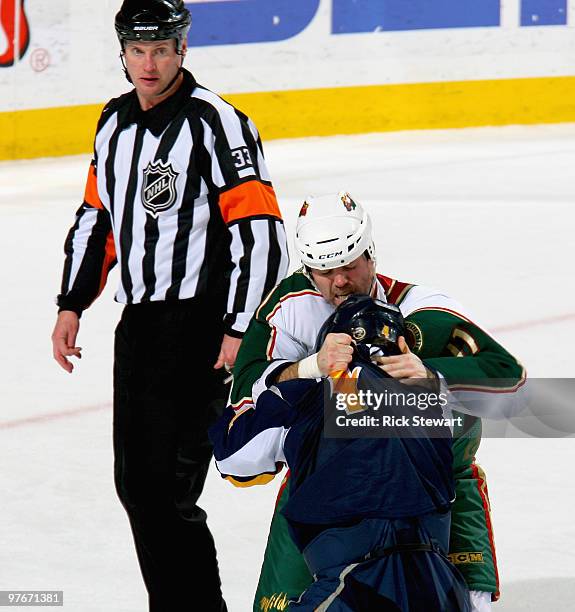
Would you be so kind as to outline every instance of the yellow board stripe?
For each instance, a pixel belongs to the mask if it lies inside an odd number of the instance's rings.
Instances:
[[[97,121],[104,104],[29,110],[0,113],[0,160],[60,156],[87,153],[92,150]]]
[[[237,94],[223,96],[251,117],[258,127],[264,140],[270,139],[404,130],[458,128],[475,126],[575,122],[575,77],[545,77],[537,78],[363,86]],[[102,105],[79,106],[0,113],[0,159],[16,159],[90,152],[97,118]]]

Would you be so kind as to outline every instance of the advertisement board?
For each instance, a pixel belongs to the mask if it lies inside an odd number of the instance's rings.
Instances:
[[[570,22],[575,0],[483,0],[348,0],[195,0],[186,2],[193,16],[186,66],[202,84],[226,96],[255,118],[265,138],[408,129],[570,121],[575,120],[575,40]],[[129,89],[121,70],[113,21],[122,1],[56,0],[0,0],[0,159],[83,152],[90,148],[95,118],[105,101]]]

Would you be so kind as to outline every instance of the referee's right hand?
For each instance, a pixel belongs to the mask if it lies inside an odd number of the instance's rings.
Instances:
[[[63,311],[59,313],[55,327],[52,334],[53,356],[60,366],[70,374],[73,370],[74,366],[67,357],[73,356],[81,359],[81,348],[75,346],[76,339],[79,329],[79,317],[75,312],[69,311]]]

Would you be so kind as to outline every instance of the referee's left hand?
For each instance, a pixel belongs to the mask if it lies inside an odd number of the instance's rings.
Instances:
[[[214,366],[215,369],[219,369],[225,366],[228,371],[232,369],[235,363],[237,354],[242,340],[228,335],[224,335],[223,338],[218,358]]]

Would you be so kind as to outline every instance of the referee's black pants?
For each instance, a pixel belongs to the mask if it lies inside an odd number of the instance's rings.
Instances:
[[[119,497],[129,516],[141,570],[149,594],[150,612],[191,612],[197,610],[219,612],[226,609],[222,596],[214,542],[206,522],[206,513],[196,504],[203,488],[212,452],[206,431],[221,412],[225,399],[222,373],[213,370],[222,339],[222,316],[217,304],[206,304],[193,299],[172,303],[161,302],[127,306],[116,330],[114,377],[114,431],[115,483]]]

